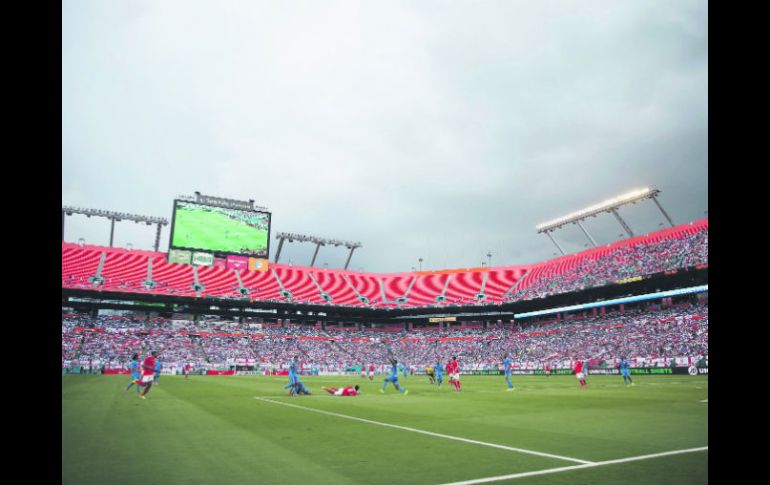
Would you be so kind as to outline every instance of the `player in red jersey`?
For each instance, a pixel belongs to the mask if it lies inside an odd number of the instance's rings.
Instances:
[[[546,378],[547,377],[550,376],[551,367],[550,366],[548,362],[546,362],[545,365],[544,369]]]
[[[576,360],[576,362],[573,370],[574,370],[576,376],[580,383],[581,387],[585,387],[587,385],[586,383],[583,366],[583,362],[580,360]]]
[[[185,379],[188,379],[191,367],[189,363],[186,363],[184,367],[184,371]]]
[[[359,394],[359,385],[351,386],[341,389],[333,387],[324,387],[322,388],[332,395],[339,396],[355,396]]]
[[[450,377],[450,383],[454,384],[456,391],[460,391],[461,390],[459,369],[459,365],[456,357],[453,357],[451,362],[447,364],[446,370]]]
[[[370,363],[369,368],[369,380],[372,381],[373,381],[374,374],[375,368],[374,364]]]
[[[155,368],[156,363],[157,351],[152,351],[150,355],[146,357],[142,364],[142,381],[144,384],[144,391],[140,394],[140,398],[145,399],[146,395],[152,386],[154,378]]]

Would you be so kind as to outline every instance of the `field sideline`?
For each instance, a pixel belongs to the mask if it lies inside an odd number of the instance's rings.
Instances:
[[[129,376],[62,376],[62,381],[62,484],[254,484],[258,483],[379,484],[511,483],[524,484],[703,484],[708,477],[708,430],[708,376],[636,376],[634,387],[625,387],[619,376],[590,376],[588,389],[580,389],[574,376],[514,377],[515,391],[506,393],[503,376],[464,376],[462,393],[430,385],[423,375],[400,380],[410,392],[405,397],[390,387],[380,395],[381,376],[373,382],[356,377],[302,377],[314,395],[290,398],[282,388],[287,377],[220,376],[163,376],[143,402],[133,389],[124,391]],[[328,396],[320,386],[362,384],[364,395],[350,398]],[[687,452],[628,461],[621,460],[680,450]]]

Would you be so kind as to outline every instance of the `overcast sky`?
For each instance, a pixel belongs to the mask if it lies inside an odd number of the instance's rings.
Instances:
[[[361,241],[349,268],[380,272],[410,271],[424,257],[423,270],[479,266],[491,250],[493,266],[536,263],[553,257],[556,249],[546,236],[536,234],[535,225],[636,188],[654,186],[662,191],[659,200],[677,225],[701,218],[708,209],[708,10],[706,1],[595,0],[585,1],[384,1],[234,1],[64,0],[62,23],[62,204],[171,218],[174,197],[194,193],[253,200],[273,211],[271,262],[277,248],[276,231]],[[110,228],[108,220],[68,216],[64,240],[108,245]],[[637,234],[658,229],[665,219],[650,200],[619,211]],[[116,225],[115,245],[152,249],[155,228],[122,221]],[[584,224],[599,243],[615,242],[624,231],[613,217],[605,214]],[[580,251],[588,241],[574,224],[553,234],[567,252]],[[296,243],[284,246],[280,262],[308,265],[315,247]],[[348,254],[343,248],[321,248],[316,266],[342,267]],[[160,251],[167,251],[170,230],[164,227]]]

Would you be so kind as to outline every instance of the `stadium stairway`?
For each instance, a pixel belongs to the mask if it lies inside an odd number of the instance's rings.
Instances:
[[[335,305],[355,305],[360,306],[360,302],[358,294],[355,290],[349,283],[342,271],[325,269],[314,272],[316,279],[319,285],[326,293],[332,297],[332,300]]]

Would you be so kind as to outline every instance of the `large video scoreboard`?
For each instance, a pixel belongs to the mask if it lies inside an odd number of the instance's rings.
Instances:
[[[221,207],[176,199],[174,203],[174,207],[172,223],[170,249],[179,250],[204,251],[220,256],[237,255],[268,259],[269,252],[271,214],[267,212],[243,209]]]

